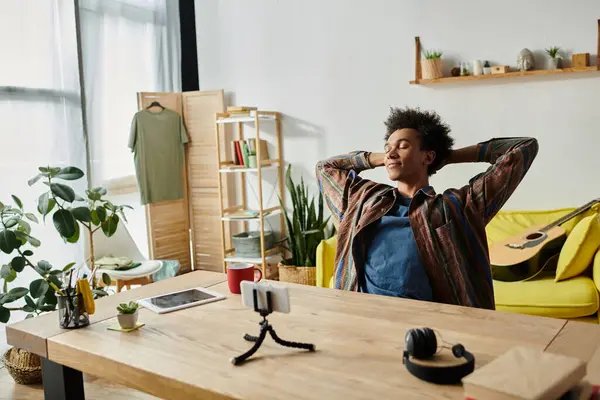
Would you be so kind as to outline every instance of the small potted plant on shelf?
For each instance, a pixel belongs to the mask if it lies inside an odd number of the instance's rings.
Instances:
[[[308,190],[302,178],[300,184],[296,185],[291,177],[291,166],[288,166],[285,179],[286,186],[291,196],[293,208],[291,215],[282,207],[285,217],[287,237],[282,241],[287,244],[283,246],[292,255],[278,264],[279,280],[285,282],[299,283],[313,286],[316,285],[316,250],[321,241],[330,238],[334,230],[329,228],[329,218],[324,218],[324,208],[323,195],[319,191],[317,207],[314,197],[308,198]]]
[[[131,329],[135,327],[137,323],[138,319],[138,312],[139,304],[133,301],[128,302],[130,303],[122,303],[117,307],[118,315],[118,321],[120,326],[124,329]]]
[[[562,57],[559,52],[560,52],[560,47],[554,46],[549,48],[545,49],[546,53],[550,56],[549,65],[549,69],[557,69],[561,68],[560,63]]]
[[[442,62],[441,58],[443,53],[436,51],[425,51],[424,55],[425,59],[421,62],[422,72],[422,79],[435,79],[443,77],[442,66]]]

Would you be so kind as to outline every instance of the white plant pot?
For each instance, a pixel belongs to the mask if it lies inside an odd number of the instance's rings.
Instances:
[[[491,74],[491,67],[483,67],[483,73],[484,75],[488,75]]]
[[[130,329],[135,327],[137,323],[138,319],[138,310],[136,310],[135,313],[131,314],[118,314],[118,321],[121,328],[126,329]]]

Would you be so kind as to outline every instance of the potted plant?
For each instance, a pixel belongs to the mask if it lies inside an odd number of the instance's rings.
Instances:
[[[283,260],[278,266],[280,281],[306,284],[314,286],[316,282],[316,249],[320,242],[332,236],[333,230],[328,228],[329,217],[325,219],[323,214],[324,208],[323,195],[319,191],[317,207],[313,195],[309,199],[307,187],[301,177],[301,184],[296,185],[291,177],[291,166],[289,166],[286,173],[285,182],[291,197],[293,209],[291,214],[281,205],[285,218],[287,235],[283,241],[287,244],[283,247],[290,252],[290,257]]]
[[[117,306],[118,316],[118,321],[121,328],[126,329],[132,329],[136,326],[138,319],[138,312],[139,304],[133,301],[128,302],[130,303],[122,303]]]
[[[489,61],[486,60],[484,63],[484,65],[483,69],[484,75],[488,75],[491,74],[491,67]]]
[[[443,77],[442,66],[442,62],[441,58],[442,54],[441,52],[433,51],[425,51],[424,55],[425,59],[421,62],[422,74],[422,79],[435,79]]]
[[[560,62],[562,58],[562,57],[559,52],[560,52],[560,48],[556,46],[554,46],[549,48],[545,49],[546,53],[550,56],[549,65],[549,69],[559,69],[560,67]]]

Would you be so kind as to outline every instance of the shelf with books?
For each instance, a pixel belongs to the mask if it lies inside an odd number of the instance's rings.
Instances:
[[[270,111],[261,111],[254,107],[228,107],[227,113],[216,113],[215,122],[217,141],[217,157],[218,173],[223,174],[240,172],[236,177],[234,192],[241,201],[241,205],[227,208],[223,205],[224,175],[219,180],[219,190],[221,226],[221,239],[224,257],[223,269],[226,273],[227,263],[244,262],[261,265],[264,277],[273,261],[279,261],[272,256],[274,252],[281,252],[280,248],[265,249],[265,224],[272,224],[270,217],[279,215],[280,232],[283,232],[285,223],[280,204],[271,208],[266,204],[271,201],[272,195],[266,203],[263,198],[263,172],[270,170],[277,170],[277,181],[274,185],[274,189],[277,193],[276,199],[281,199],[285,208],[284,183],[284,163],[282,157],[282,137],[280,129],[280,113]],[[234,257],[230,232],[239,229],[240,225],[225,225],[242,222],[244,231],[249,231],[249,224],[257,225],[260,233],[260,257]],[[246,174],[241,172],[252,172],[256,174],[256,178],[248,177],[257,183],[250,185],[259,206],[249,211],[246,189]],[[225,135],[227,131],[225,127],[226,123],[236,123],[238,137],[231,141],[228,149],[221,149],[221,135]],[[271,129],[270,135],[262,134],[270,140],[261,139],[260,123],[266,120],[275,122],[274,136]],[[244,136],[244,122],[255,122]],[[232,187],[228,186],[228,192],[231,197]],[[274,154],[269,154],[271,149]],[[256,184],[258,190],[254,190]]]

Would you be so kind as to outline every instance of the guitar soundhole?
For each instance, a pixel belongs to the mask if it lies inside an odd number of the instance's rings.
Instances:
[[[530,234],[525,238],[528,240],[535,240],[540,238],[544,235],[543,234],[539,232],[535,232]]]

